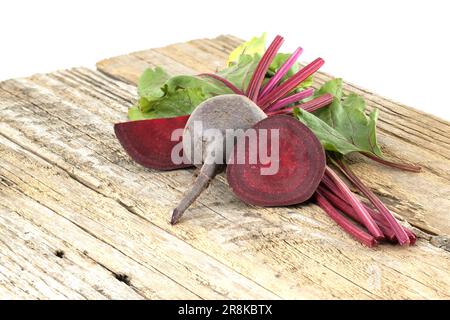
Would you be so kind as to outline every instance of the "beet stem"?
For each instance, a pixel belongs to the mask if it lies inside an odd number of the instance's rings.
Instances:
[[[313,95],[314,91],[314,89],[313,88],[309,88],[295,94],[289,96],[283,99],[281,99],[276,102],[269,107],[266,112],[272,112],[285,107],[289,105],[290,104],[300,101]]]
[[[326,93],[312,100],[311,100],[299,105],[299,107],[309,112],[313,112],[328,105],[332,103],[334,98],[332,94]]]
[[[292,113],[295,108],[297,108],[297,107],[309,112],[312,112],[329,105],[333,100],[333,96],[330,94],[326,93],[326,94],[320,96],[304,103],[291,107],[278,110],[269,112],[267,112],[268,115],[283,114],[288,114]]]
[[[404,229],[408,236],[410,241],[410,245],[414,245],[415,244],[417,239],[415,234],[410,230],[406,228],[404,228]]]
[[[272,62],[276,55],[284,40],[281,36],[277,35],[263,55],[256,68],[249,83],[246,93],[246,96],[255,102],[257,101],[259,92],[265,76]]]
[[[412,172],[419,172],[423,169],[420,166],[412,164],[402,163],[393,162],[383,158],[378,157],[369,153],[361,153],[365,156],[377,162],[387,166],[390,167]]]
[[[173,210],[171,221],[172,225],[176,224],[182,216],[186,210],[197,198],[207,187],[209,183],[216,173],[218,168],[218,165],[214,163],[204,163],[197,177],[191,187],[184,195],[178,206]]]
[[[363,183],[351,170],[343,161],[339,160],[335,160],[338,166],[341,170],[354,185],[360,190],[379,211],[384,217],[390,225],[393,230],[394,231],[400,245],[407,245],[410,243],[409,238],[402,226],[398,222],[394,217],[389,210],[373,192],[367,187]]]
[[[344,212],[357,221],[361,222],[352,207],[348,203],[334,184],[328,177],[324,177],[320,186],[320,189],[327,199],[340,210]],[[380,213],[369,207],[363,203],[364,206],[371,216],[376,222],[388,240],[392,242],[398,242],[395,233],[386,219]],[[415,244],[416,240],[416,235],[412,231],[407,228],[402,226],[405,231],[410,239],[411,245]]]
[[[203,74],[199,74],[199,76],[203,76],[210,77],[221,82],[235,93],[241,95],[245,95],[243,91],[238,88],[232,83],[226,79],[222,77],[215,74],[209,73],[201,73]]]
[[[258,101],[258,106],[259,104],[264,111],[268,106],[284,96],[296,88],[299,84],[305,80],[314,73],[324,64],[324,60],[322,58],[318,58],[303,68],[294,75],[268,93],[263,98]]]
[[[344,200],[335,194],[326,187],[322,185],[318,188],[323,194],[328,201],[332,203],[335,207],[343,212],[359,223],[361,223],[361,220],[352,207]],[[385,222],[379,214],[369,208],[365,206],[367,210],[371,216],[376,222],[378,226],[381,230],[387,239],[392,242],[397,242],[396,239],[395,234],[387,222]]]
[[[378,240],[384,238],[383,234],[373,219],[367,211],[361,202],[353,194],[347,186],[331,168],[327,166],[325,170],[325,174],[332,180],[341,193],[347,200],[356,212],[360,218],[362,223],[367,229],[373,237],[374,236]]]
[[[301,54],[302,54],[303,50],[303,49],[299,47],[294,51],[291,55],[283,64],[270,80],[268,82],[261,91],[260,96],[262,98],[275,87],[278,83],[287,73],[292,67],[298,59]]]
[[[369,247],[373,247],[377,245],[376,239],[371,235],[359,228],[347,219],[335,209],[331,203],[322,195],[320,191],[316,191],[315,198],[319,206],[339,225],[348,233],[362,243]]]

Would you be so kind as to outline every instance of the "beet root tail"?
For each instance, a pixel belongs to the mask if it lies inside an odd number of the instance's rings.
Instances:
[[[178,206],[174,209],[172,214],[171,221],[172,225],[176,224],[180,219],[186,210],[197,198],[207,187],[212,179],[217,173],[218,165],[214,163],[210,164],[208,163],[204,163],[197,177],[191,187],[184,195]]]

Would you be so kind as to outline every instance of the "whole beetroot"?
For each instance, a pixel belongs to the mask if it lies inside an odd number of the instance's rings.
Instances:
[[[183,149],[185,157],[193,164],[201,169],[191,188],[185,194],[179,204],[173,211],[171,222],[173,225],[180,219],[184,212],[195,200],[208,185],[209,182],[224,165],[228,159],[235,141],[235,130],[238,129],[246,130],[261,120],[267,117],[265,113],[252,101],[243,95],[231,94],[210,98],[199,105],[190,116],[186,125],[183,136]]]

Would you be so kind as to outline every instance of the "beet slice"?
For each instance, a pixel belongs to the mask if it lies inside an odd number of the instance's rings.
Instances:
[[[240,164],[236,161],[238,146],[235,146],[227,168],[227,178],[230,186],[235,194],[242,200],[247,203],[260,206],[281,206],[302,203],[311,197],[317,188],[325,171],[326,161],[324,150],[314,133],[303,124],[292,117],[285,115],[277,115],[264,119],[256,124],[252,129],[269,129],[267,135],[269,151],[271,147],[271,138],[270,129],[279,129],[279,171],[272,175],[262,175],[260,169],[271,165],[261,163],[259,156],[256,164],[250,164],[248,160],[250,151],[248,140],[245,146],[245,164]]]
[[[189,115],[170,118],[166,118],[132,121],[114,124],[114,130],[117,137],[123,147],[133,160],[145,167],[160,170],[169,170],[189,167],[192,165],[186,164],[174,164],[171,158],[172,149],[180,141],[171,141],[171,137],[172,133],[175,129],[184,128],[189,117]]]

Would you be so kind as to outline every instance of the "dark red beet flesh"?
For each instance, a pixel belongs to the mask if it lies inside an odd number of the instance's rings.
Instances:
[[[133,160],[147,168],[162,170],[169,170],[189,167],[192,165],[184,164],[174,164],[171,158],[172,148],[180,141],[171,141],[171,135],[175,129],[184,128],[189,117],[189,115],[170,118],[166,118],[132,121],[114,124],[114,130],[117,137],[123,147]]]
[[[325,152],[319,141],[310,129],[294,118],[286,115],[277,115],[265,119],[257,123],[253,129],[268,129],[269,149],[270,151],[270,129],[279,129],[279,172],[273,175],[261,175],[260,168],[271,166],[258,162],[250,165],[247,161],[243,164],[229,162],[227,168],[227,179],[234,193],[243,201],[250,204],[262,206],[281,206],[302,203],[311,197],[317,188],[324,173],[326,163]],[[245,155],[248,160],[249,151],[248,142],[245,147]],[[237,147],[236,145],[232,155],[237,156]]]

